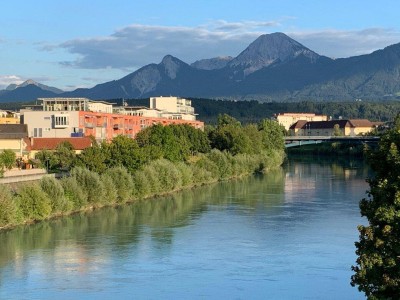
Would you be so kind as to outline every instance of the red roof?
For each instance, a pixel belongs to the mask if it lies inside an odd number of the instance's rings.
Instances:
[[[58,145],[63,142],[67,142],[71,143],[75,151],[76,150],[82,150],[92,146],[92,140],[88,137],[72,137],[70,138],[31,138],[30,141],[31,150],[55,150]]]

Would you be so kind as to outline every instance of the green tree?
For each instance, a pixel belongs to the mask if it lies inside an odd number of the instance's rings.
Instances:
[[[341,129],[340,128],[339,124],[335,124],[333,130],[333,136],[343,136],[343,133]]]
[[[259,123],[259,130],[261,131],[262,135],[262,139],[263,145],[265,150],[278,150],[283,151],[284,147],[284,134],[285,130],[283,126],[281,126],[278,122],[271,120],[265,119]]]
[[[109,154],[105,162],[108,167],[113,167],[122,166],[126,168],[131,173],[132,173],[141,166],[141,158],[138,149],[139,149],[137,141],[133,139],[126,136],[119,135],[113,139],[111,143],[108,148]]]
[[[59,168],[69,170],[74,164],[76,159],[76,155],[73,146],[70,142],[66,141],[64,141],[57,145],[55,152],[55,155],[57,159]]]
[[[92,147],[89,147],[83,150],[81,154],[77,158],[77,165],[85,167],[92,171],[96,172],[100,174],[104,173],[107,169],[107,163],[106,165],[107,158],[109,161],[109,155],[108,146],[106,142],[99,145],[95,140],[92,144]]]
[[[54,152],[45,149],[40,151],[35,155],[35,158],[40,160],[40,165],[48,170],[54,170],[58,165],[58,160],[54,153]]]
[[[0,153],[0,162],[5,168],[10,170],[15,165],[16,161],[16,155],[14,151],[7,149]]]
[[[353,286],[357,285],[359,290],[364,292],[369,299],[400,299],[400,152],[400,118],[396,117],[395,128],[389,131],[382,136],[377,150],[370,154],[369,160],[375,173],[374,178],[368,180],[370,187],[368,199],[361,199],[360,204],[361,214],[368,219],[368,226],[358,226],[360,234],[358,243],[356,242],[357,265],[351,268],[355,273],[350,280]]]

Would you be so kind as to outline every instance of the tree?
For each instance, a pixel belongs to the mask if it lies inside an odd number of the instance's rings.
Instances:
[[[76,155],[73,146],[70,142],[66,141],[64,141],[59,144],[58,144],[56,148],[55,155],[56,156],[58,161],[58,165],[60,169],[67,169],[69,170],[74,164],[76,157]]]
[[[262,133],[262,140],[264,147],[265,150],[283,150],[285,145],[284,144],[284,134],[285,130],[284,127],[277,122],[272,120],[265,119],[261,121],[259,125],[259,129]]]
[[[35,158],[40,160],[41,166],[46,168],[47,170],[48,171],[52,169],[55,169],[58,164],[58,160],[54,153],[52,151],[46,150],[40,150],[35,156]]]
[[[87,147],[89,148],[84,149],[80,155],[78,155],[78,160],[77,164],[84,166],[90,170],[101,174],[107,170],[106,160],[109,158],[108,144],[104,142],[100,145],[95,141],[92,142],[92,147]]]
[[[8,149],[4,149],[2,153],[0,153],[0,165],[4,166],[5,168],[10,170],[15,165],[16,161],[16,155],[14,151]]]
[[[124,166],[132,174],[141,164],[141,160],[139,154],[137,141],[133,139],[126,136],[119,135],[113,139],[111,143],[108,147],[109,154],[105,162],[109,167]]]
[[[339,124],[335,124],[333,128],[333,136],[343,136],[343,133],[341,129],[340,128]]]
[[[398,116],[395,122],[395,127],[382,136],[377,150],[369,155],[369,159],[372,168],[375,172],[375,177],[368,180],[370,186],[369,197],[360,201],[361,215],[368,219],[368,226],[358,226],[360,234],[358,243],[356,241],[357,266],[351,266],[355,273],[350,280],[353,286],[357,285],[359,290],[364,292],[369,299],[400,299],[400,151],[400,117]]]

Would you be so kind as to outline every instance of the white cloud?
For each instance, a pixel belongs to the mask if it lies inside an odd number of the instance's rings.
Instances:
[[[324,31],[308,32],[295,32],[289,33],[290,36],[312,50],[322,55],[335,58],[340,58],[368,54],[374,51],[400,42],[400,32],[392,29],[378,28],[369,28],[357,31],[322,30]]]
[[[279,21],[271,21],[259,22],[253,21],[229,22],[222,20],[217,20],[201,26],[191,27],[175,26],[175,27],[134,24],[120,29],[108,36],[94,38],[69,40],[57,46],[77,56],[75,60],[62,62],[64,66],[87,69],[102,69],[109,68],[132,71],[150,63],[159,63],[165,55],[170,54],[190,64],[199,59],[221,56],[236,56],[261,34],[277,31],[283,31],[282,26]],[[369,28],[364,30],[354,31],[324,30],[318,31],[284,31],[288,35],[319,54],[331,57],[346,57],[369,53],[400,41],[400,32],[391,29],[379,28]],[[55,46],[47,46],[46,50],[51,51]]]
[[[5,89],[8,85],[13,84],[19,84],[25,81],[24,80],[24,79],[16,75],[0,75],[0,90]]]

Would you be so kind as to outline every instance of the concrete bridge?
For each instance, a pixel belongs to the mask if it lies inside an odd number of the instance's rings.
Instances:
[[[379,136],[286,136],[285,139],[285,148],[293,147],[297,147],[310,144],[316,144],[324,142],[339,142],[367,144],[375,144],[379,142],[380,138]]]

